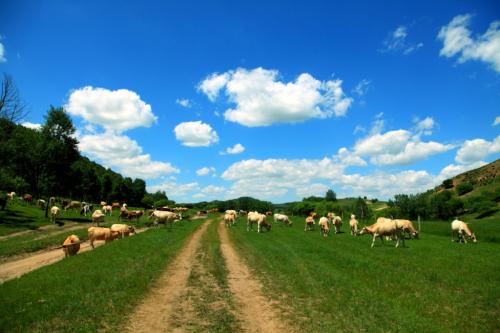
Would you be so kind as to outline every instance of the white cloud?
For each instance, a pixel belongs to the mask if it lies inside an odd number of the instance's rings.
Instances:
[[[193,147],[207,147],[217,143],[219,140],[218,136],[215,130],[213,130],[211,126],[200,121],[194,121],[192,122],[184,122],[177,125],[174,130],[175,135],[178,141],[180,141],[184,146]]]
[[[212,175],[212,177],[214,177],[216,173],[216,169],[213,167],[204,167],[197,170],[196,173],[199,176],[203,176]]]
[[[399,25],[394,31],[390,32],[384,41],[382,42],[383,48],[378,51],[383,53],[388,52],[400,52],[407,55],[423,47],[423,43],[417,43],[409,42],[407,38],[408,36],[408,28],[403,25]]]
[[[73,115],[80,116],[89,123],[101,126],[107,130],[112,130],[120,132],[139,127],[149,127],[157,121],[157,117],[152,113],[150,105],[141,100],[140,96],[134,92],[126,89],[110,90],[102,88],[95,88],[87,86],[82,88],[74,90],[70,94],[68,102],[65,107],[68,112]]]
[[[227,83],[229,79],[230,73],[225,73],[221,74],[213,73],[204,80],[198,85],[198,90],[203,92],[208,97],[210,101],[215,101],[220,91]]]
[[[121,135],[109,131],[101,134],[85,135],[78,137],[79,142],[78,147],[81,152],[91,157],[100,161],[106,166],[117,170],[127,176],[135,178],[150,179],[156,178],[162,175],[179,172],[180,171],[169,163],[153,161],[149,154],[143,154],[142,149],[136,141],[131,139],[127,136]]]
[[[192,198],[197,199],[201,199],[206,197],[206,195],[202,193],[196,193],[192,195]]]
[[[497,136],[492,142],[482,139],[466,140],[458,151],[456,155],[455,160],[459,163],[467,165],[479,162],[489,155],[500,153],[500,136]]]
[[[453,145],[446,145],[439,143],[431,141],[432,142],[408,142],[402,151],[396,154],[382,154],[375,156],[371,157],[371,162],[378,165],[408,165],[414,162],[418,161],[423,160],[432,155],[448,151],[454,147]]]
[[[362,79],[356,86],[352,91],[354,93],[359,97],[363,97],[368,91],[370,87],[371,81],[366,79]]]
[[[275,201],[288,194],[294,196],[298,199],[311,195],[323,195],[329,188],[333,188],[338,194],[345,196],[369,196],[381,198],[388,198],[399,193],[418,193],[429,189],[441,183],[443,179],[424,171],[412,170],[397,172],[375,172],[363,175],[359,174],[345,174],[346,167],[336,162],[337,156],[331,159],[327,158],[320,160],[287,160],[283,159],[253,160],[245,160],[233,164],[222,174],[222,178],[234,182],[226,193],[226,197],[250,196]],[[323,183],[327,182],[330,186]]]
[[[327,118],[333,116],[341,116],[346,114],[354,99],[346,96],[342,88],[342,80],[319,81],[307,73],[300,74],[293,82],[285,82],[279,81],[279,73],[275,70],[267,70],[260,67],[252,70],[239,69],[221,74],[212,74],[199,84],[199,90],[206,94],[211,101],[215,100],[220,91],[224,89],[229,101],[235,104],[235,108],[228,109],[223,113],[226,120],[250,127],[266,126],[278,123],[292,123],[301,122],[311,118]]]
[[[154,185],[147,186],[147,192],[154,193],[158,191],[164,191],[169,198],[173,198],[175,200],[186,198],[189,194],[200,189],[198,182],[193,182],[181,184],[171,181],[167,181],[162,183]]]
[[[495,126],[499,124],[500,124],[500,116],[497,116],[494,121],[492,125]]]
[[[41,130],[42,126],[41,124],[28,122],[24,122],[22,123],[21,124],[21,125],[28,128],[37,130]]]
[[[5,48],[3,44],[2,42],[1,44],[2,38],[0,35],[0,63],[4,63],[8,61],[7,60],[5,56],[6,54]]]
[[[176,99],[176,104],[177,104],[183,107],[187,108],[191,108],[191,103],[189,99]]]
[[[227,154],[238,154],[242,153],[245,149],[245,147],[239,143],[238,143],[233,146],[234,147],[229,147],[223,152],[221,152],[222,155]]]
[[[389,131],[384,133],[381,132],[384,126],[384,121],[379,118],[375,121],[372,129],[369,135],[364,138],[357,141],[353,150],[353,154],[359,156],[369,156],[371,163],[378,165],[406,165],[411,164],[417,161],[423,160],[432,155],[448,151],[454,147],[453,145],[440,143],[432,141],[426,142],[421,141],[421,135],[430,135],[435,125],[433,118],[427,116],[424,120],[415,119],[416,126],[412,131],[402,129]]]
[[[202,193],[209,195],[213,195],[223,193],[225,190],[225,188],[221,186],[209,185],[208,185],[201,190]]]
[[[482,61],[492,66],[495,71],[500,73],[500,20],[492,22],[486,32],[476,38],[471,37],[471,32],[468,27],[473,16],[469,14],[455,16],[448,25],[442,27],[439,32],[437,38],[443,42],[443,47],[440,51],[439,55],[450,58],[458,55],[458,62],[463,63],[470,60],[475,60]]]
[[[296,190],[296,195],[300,198],[304,198],[312,196],[323,197],[324,197],[329,188],[327,185],[320,183],[314,183],[306,186],[298,187]]]
[[[334,161],[339,164],[343,166],[365,166],[368,164],[361,157],[349,151],[347,148],[344,147],[339,149],[336,156],[334,156]]]
[[[465,172],[470,170],[478,168],[487,164],[487,163],[482,161],[478,161],[467,165],[461,164],[458,165],[454,164],[447,165],[447,166],[443,168],[438,176],[438,178],[440,181],[451,178],[457,175]]]

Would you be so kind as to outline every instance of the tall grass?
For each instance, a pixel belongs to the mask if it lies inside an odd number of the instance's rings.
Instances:
[[[294,226],[290,228],[274,225],[273,231],[264,233],[247,232],[243,223],[232,229],[230,235],[240,254],[264,282],[265,290],[269,296],[280,300],[286,317],[304,332],[492,332],[500,329],[500,276],[499,271],[500,245],[492,242],[481,242],[477,244],[460,244],[451,242],[449,232],[441,236],[441,225],[430,223],[424,230],[431,229],[432,233],[423,232],[420,240],[408,240],[405,248],[394,248],[392,243],[382,246],[378,240],[375,248],[370,248],[371,240],[369,236],[352,237],[343,224],[344,233],[324,238],[319,235],[319,231],[303,232],[303,218],[294,218]],[[490,231],[499,234],[500,226],[497,222]]]
[[[175,225],[172,229],[162,228],[147,231],[132,237],[116,241],[96,249],[39,269],[14,280],[8,281],[0,286],[0,332],[31,332],[35,331],[52,332],[75,332],[116,331],[123,319],[143,297],[188,237],[200,223],[193,221]]]

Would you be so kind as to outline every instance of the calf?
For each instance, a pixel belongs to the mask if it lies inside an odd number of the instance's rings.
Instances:
[[[80,248],[80,242],[79,238],[75,235],[70,235],[64,241],[62,246],[65,257],[72,256],[76,255],[78,252]]]

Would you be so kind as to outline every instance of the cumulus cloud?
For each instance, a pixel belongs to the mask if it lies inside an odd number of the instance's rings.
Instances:
[[[449,144],[444,144],[432,141],[426,142],[421,141],[421,136],[432,134],[435,123],[432,117],[427,117],[422,120],[415,119],[416,126],[412,131],[402,129],[389,131],[382,133],[384,123],[382,119],[377,119],[369,135],[357,141],[352,152],[358,156],[366,156],[370,157],[370,162],[377,165],[407,165],[427,158],[432,155],[442,153],[454,148],[454,146]]]
[[[224,90],[229,102],[235,104],[234,108],[227,109],[223,114],[226,120],[250,127],[266,126],[278,123],[293,123],[300,122],[313,118],[327,118],[333,116],[341,116],[346,114],[354,99],[345,95],[342,86],[342,80],[319,81],[307,73],[300,74],[294,81],[288,82],[279,81],[279,72],[275,70],[268,70],[259,67],[251,70],[241,68],[221,74],[213,74],[209,76],[199,84],[198,89],[204,93],[211,101],[215,100],[222,90]]]
[[[207,195],[213,195],[223,193],[225,190],[226,189],[222,186],[208,185],[201,190],[201,192]]]
[[[222,155],[227,154],[238,154],[242,153],[245,149],[245,147],[239,143],[238,143],[233,146],[234,147],[229,147],[223,152],[221,152]]]
[[[466,140],[457,152],[455,159],[458,163],[466,165],[476,163],[481,161],[489,155],[500,153],[500,136],[497,136],[492,142],[482,139]]]
[[[214,73],[210,75],[198,85],[198,90],[204,93],[208,97],[211,102],[215,101],[220,91],[227,83],[230,77],[230,73],[224,73],[222,74]]]
[[[423,43],[415,43],[408,41],[408,28],[404,25],[399,25],[395,30],[390,32],[384,41],[382,42],[383,48],[379,49],[379,52],[385,53],[388,52],[399,52],[407,55],[423,47]]]
[[[151,106],[143,101],[137,93],[126,89],[110,90],[103,88],[96,88],[88,86],[72,91],[65,108],[70,114],[81,117],[86,121],[92,124],[101,126],[107,130],[112,130],[120,132],[139,127],[149,127],[158,120],[152,112]]]
[[[190,103],[189,99],[176,99],[176,104],[177,104],[183,107],[187,108],[191,108],[191,101]]]
[[[443,42],[443,47],[440,51],[439,55],[450,58],[458,55],[458,63],[463,63],[470,60],[475,60],[484,62],[492,66],[495,71],[500,73],[500,20],[492,22],[486,32],[476,38],[471,37],[472,32],[468,29],[472,16],[469,14],[455,16],[448,25],[442,27],[439,32],[437,38]]]
[[[500,124],[500,116],[497,116],[494,121],[492,125],[495,126],[499,124]]]
[[[312,196],[324,197],[329,188],[327,185],[320,183],[314,183],[306,186],[298,187],[296,190],[296,195],[301,198],[304,198]]]
[[[193,147],[207,147],[217,143],[219,140],[218,136],[215,130],[213,130],[211,126],[200,121],[193,121],[191,122],[184,122],[177,125],[174,130],[175,135],[178,141],[180,141],[184,146]]]
[[[332,158],[326,158],[319,160],[289,160],[285,159],[245,160],[233,164],[222,173],[222,178],[234,182],[226,193],[226,197],[250,196],[275,201],[286,195],[292,195],[298,199],[311,195],[323,195],[329,188],[333,188],[338,194],[352,196],[363,196],[367,195],[380,198],[388,198],[399,193],[416,193],[424,191],[437,185],[444,179],[439,175],[432,175],[425,171],[411,170],[396,172],[386,172],[378,171],[364,175],[360,174],[346,174],[346,166],[339,164],[337,160],[338,156]]]
[[[41,130],[42,126],[41,124],[28,122],[24,122],[20,124],[23,126],[31,129],[37,130]]]
[[[199,191],[200,187],[197,182],[193,182],[181,184],[177,183],[173,181],[167,181],[159,184],[151,185],[147,186],[147,192],[154,193],[158,191],[165,191],[165,192],[169,198],[173,198],[175,200],[182,199],[186,199],[188,195],[195,191]]]
[[[196,173],[199,176],[203,176],[212,175],[212,177],[214,177],[216,173],[216,169],[213,167],[204,167],[197,170]]]
[[[78,147],[80,151],[91,158],[99,160],[106,166],[117,170],[127,176],[135,178],[149,179],[153,179],[163,175],[180,172],[180,171],[169,163],[153,161],[149,154],[143,154],[142,147],[135,141],[124,135],[120,135],[110,131],[101,134],[83,135],[78,138],[79,142]]]
[[[0,36],[0,63],[3,63],[7,62],[6,53],[5,48],[2,42],[2,36]]]

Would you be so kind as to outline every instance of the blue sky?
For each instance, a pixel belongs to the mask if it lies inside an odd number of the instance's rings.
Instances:
[[[416,193],[435,186],[448,177],[497,159],[500,153],[500,4],[496,1],[449,1],[408,3],[404,1],[379,4],[369,1],[330,2],[326,1],[283,2],[257,1],[242,3],[227,1],[205,2],[181,2],[15,1],[3,4],[0,13],[0,71],[11,74],[31,111],[25,122],[27,127],[42,123],[49,105],[65,106],[78,129],[79,147],[83,154],[127,176],[146,179],[149,191],[164,190],[171,199],[186,202],[231,198],[247,195],[276,202],[295,200],[310,195],[322,195],[331,187],[341,196],[361,196],[389,198],[398,193]]]

